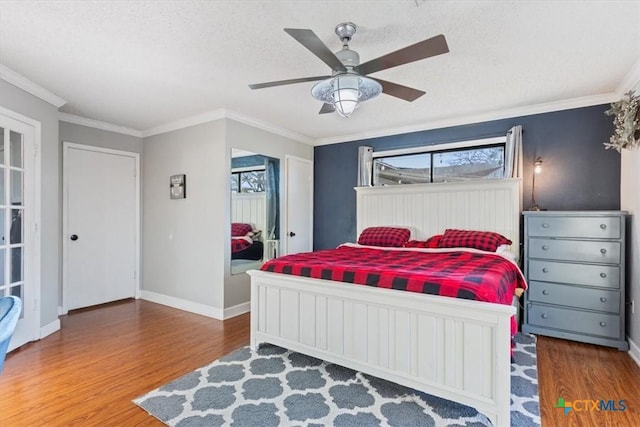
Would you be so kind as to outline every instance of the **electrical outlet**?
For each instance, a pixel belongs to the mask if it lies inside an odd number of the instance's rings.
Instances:
[[[632,300],[631,303],[631,314],[635,314],[635,300]]]

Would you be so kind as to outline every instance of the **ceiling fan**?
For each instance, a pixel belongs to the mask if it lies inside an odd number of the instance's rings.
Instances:
[[[349,117],[361,102],[371,99],[383,93],[411,102],[425,94],[423,91],[380,79],[366,76],[372,73],[449,52],[444,35],[438,35],[372,60],[360,64],[359,53],[350,49],[348,43],[356,32],[357,26],[349,21],[336,26],[335,32],[343,43],[343,49],[333,54],[314,32],[308,29],[298,29],[284,28],[285,31],[329,66],[333,72],[329,75],[283,80],[249,85],[251,90],[312,81],[321,81],[312,87],[312,96],[325,103],[318,114],[336,112],[343,117]]]

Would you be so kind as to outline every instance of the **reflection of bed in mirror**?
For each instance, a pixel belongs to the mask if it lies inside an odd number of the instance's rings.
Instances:
[[[232,217],[232,224],[250,224],[252,227],[252,236],[245,237],[239,236],[232,236],[231,274],[237,274],[245,272],[252,269],[259,269],[263,262],[266,219],[266,196],[264,192],[259,193],[232,193],[232,207],[231,211]],[[254,240],[250,244],[249,240]],[[234,242],[236,249],[234,252]]]

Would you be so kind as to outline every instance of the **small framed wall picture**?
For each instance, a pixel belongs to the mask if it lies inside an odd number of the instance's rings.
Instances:
[[[182,199],[186,198],[186,174],[178,174],[170,176],[170,199]]]

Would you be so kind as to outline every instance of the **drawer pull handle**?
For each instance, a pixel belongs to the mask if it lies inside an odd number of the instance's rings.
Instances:
[[[546,268],[542,268],[542,272],[545,273],[549,272],[548,271],[548,269]]]
[[[607,226],[605,225],[607,224],[600,224],[600,228],[603,230],[605,230]]]
[[[601,249],[600,250],[601,254],[606,254],[607,250],[603,248]]]
[[[607,323],[606,325],[606,322],[600,322],[600,326],[602,327],[606,327]]]
[[[549,291],[547,290],[543,290],[542,293],[544,295],[548,295],[549,293]]]
[[[549,224],[545,223],[544,222],[541,226],[543,227],[541,228],[548,228],[549,226]]]
[[[600,301],[604,303],[605,301],[606,303],[607,299],[606,297],[602,297],[601,296]]]
[[[543,245],[542,248],[542,250],[546,250],[545,251],[549,249],[550,248],[546,245]]]
[[[606,278],[607,276],[607,274],[605,273],[600,273],[600,277],[602,278]]]
[[[544,314],[541,314],[541,318],[546,319],[548,318],[548,315],[546,313],[542,313]]]

